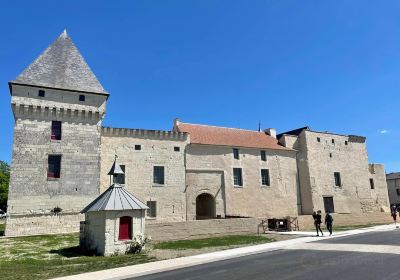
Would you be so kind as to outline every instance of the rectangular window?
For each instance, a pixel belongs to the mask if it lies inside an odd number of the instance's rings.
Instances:
[[[375,189],[374,182],[373,178],[371,178],[369,179],[370,183],[370,187],[371,189]]]
[[[345,141],[345,145],[348,145],[348,141]]]
[[[62,130],[62,123],[59,121],[52,121],[51,126],[51,139],[54,140],[61,140]]]
[[[164,184],[164,166],[154,166],[153,169],[153,183],[156,184]]]
[[[237,186],[243,186],[242,172],[242,168],[233,168],[233,173],[234,185]]]
[[[141,145],[135,145],[135,150],[141,150]]]
[[[41,97],[45,97],[45,91],[43,90],[39,90],[38,92],[38,96]]]
[[[174,150],[175,152],[179,152],[180,151],[180,147],[176,146],[175,145]]]
[[[147,201],[147,205],[149,208],[146,213],[147,215],[147,217],[155,218],[156,216],[156,201]]]
[[[341,181],[341,176],[340,172],[334,172],[335,186],[340,187],[342,186]]]
[[[335,142],[334,138],[333,140],[332,138],[332,144],[336,143]]]
[[[239,157],[239,149],[235,148],[233,148],[233,153],[234,159],[237,159],[238,161]]]
[[[267,160],[266,153],[266,152],[262,150],[260,153],[261,157],[262,162],[263,161],[266,161]]]
[[[397,196],[400,196],[400,189],[396,189]]]
[[[119,174],[115,175],[114,182],[118,184],[125,184],[125,169],[125,165],[120,165],[121,168],[124,173],[124,174]]]
[[[85,95],[79,95],[79,100],[80,102],[84,102],[85,100]]]
[[[48,158],[48,165],[47,178],[60,178],[61,164],[61,155],[49,155]]]
[[[270,186],[270,182],[269,169],[261,169],[261,182],[263,186]]]

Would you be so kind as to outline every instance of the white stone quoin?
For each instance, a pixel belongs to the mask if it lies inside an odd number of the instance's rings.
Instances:
[[[122,254],[126,252],[134,237],[144,236],[145,228],[145,211],[148,207],[125,189],[123,185],[119,183],[119,176],[123,175],[124,173],[116,161],[116,156],[113,166],[108,174],[113,181],[112,185],[104,192],[80,212],[85,214],[85,221],[81,223],[80,234],[80,244],[81,248],[94,251],[99,255],[109,256],[115,254]]]

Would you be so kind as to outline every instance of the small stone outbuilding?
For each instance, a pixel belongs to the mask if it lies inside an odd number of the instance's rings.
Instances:
[[[113,166],[108,174],[113,181],[111,186],[97,198],[81,211],[85,216],[85,221],[81,222],[80,233],[80,245],[82,249],[93,251],[97,254],[107,256],[115,254],[124,254],[129,247],[134,237],[144,236],[145,228],[145,211],[149,208],[133,195],[127,191],[123,185],[116,183],[119,176],[125,174],[115,160]]]

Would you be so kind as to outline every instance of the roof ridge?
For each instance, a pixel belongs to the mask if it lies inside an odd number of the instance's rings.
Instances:
[[[211,125],[201,124],[187,123],[185,122],[181,122],[178,124],[178,128],[180,124],[185,124],[192,125],[203,126],[207,127],[220,128],[236,130],[248,131],[249,132],[261,133],[266,134],[263,131],[259,132],[261,131],[247,129],[237,128],[227,127]]]

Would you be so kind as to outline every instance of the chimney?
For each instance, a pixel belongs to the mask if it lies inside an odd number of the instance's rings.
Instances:
[[[268,135],[276,139],[277,135],[276,130],[273,128],[267,128],[269,129],[265,129],[264,132]]]

